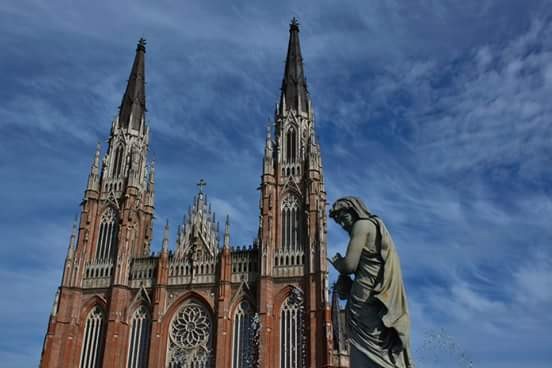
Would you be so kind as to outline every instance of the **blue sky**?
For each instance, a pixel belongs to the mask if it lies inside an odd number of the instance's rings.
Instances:
[[[150,156],[156,160],[156,213],[154,249],[160,249],[160,232],[165,219],[176,225],[191,202],[199,177],[208,181],[207,192],[219,219],[228,212],[232,220],[232,244],[251,244],[258,225],[258,193],[265,128],[279,95],[291,16],[299,17],[305,70],[316,114],[317,133],[320,137],[329,202],[343,195],[358,195],[387,223],[399,250],[412,314],[414,354],[419,367],[476,367],[486,368],[549,367],[551,363],[552,299],[552,212],[550,163],[552,158],[552,6],[544,0],[486,0],[290,1],[265,2],[225,1],[17,1],[0,2],[0,204],[0,276],[6,288],[0,302],[0,360],[4,368],[37,366],[55,290],[58,286],[73,219],[79,208],[96,142],[105,142],[125,86],[138,38],[148,39],[146,59],[147,94],[152,143]],[[347,237],[332,223],[329,227],[330,254],[345,250]]]

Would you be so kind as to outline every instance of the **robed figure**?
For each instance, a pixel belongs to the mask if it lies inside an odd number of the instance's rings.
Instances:
[[[370,212],[361,200],[355,197],[345,197],[335,201],[329,215],[349,233],[350,239],[345,257],[337,253],[331,261],[340,274],[337,285],[338,292],[343,298],[347,298],[346,314],[350,337],[351,355],[351,368],[405,368],[414,367],[410,352],[410,322],[406,295],[400,268],[400,262],[395,246],[387,229],[382,220]],[[354,273],[354,280],[349,277]]]

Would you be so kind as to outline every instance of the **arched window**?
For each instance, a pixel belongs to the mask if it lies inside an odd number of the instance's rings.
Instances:
[[[246,301],[242,301],[236,310],[234,317],[232,340],[232,368],[243,368],[254,367],[255,354],[254,349],[252,324],[253,320],[252,310],[250,304]]]
[[[296,161],[297,139],[297,135],[295,130],[292,126],[288,131],[286,135],[286,162],[289,163],[295,163]]]
[[[146,368],[147,366],[151,324],[151,319],[147,308],[142,304],[134,313],[131,323],[128,354],[128,359],[127,368]]]
[[[95,306],[87,317],[84,330],[80,364],[80,368],[97,368],[101,367],[103,351],[103,343],[105,331],[105,316],[102,310],[99,306]]]
[[[287,196],[282,203],[282,245],[284,249],[296,249],[300,248],[301,237],[299,204],[296,196]]]
[[[280,368],[301,368],[305,367],[305,344],[303,326],[304,313],[301,292],[297,291],[288,297],[282,306],[280,314]]]
[[[120,176],[122,170],[123,162],[123,152],[124,150],[122,145],[120,145],[116,148],[113,163],[112,177],[116,177]]]
[[[203,305],[195,301],[189,301],[181,307],[172,320],[169,333],[169,337],[167,363],[167,367],[172,368],[204,368],[211,367],[212,355],[212,322],[210,314]]]
[[[115,210],[112,208],[108,208],[104,213],[101,218],[100,226],[96,250],[96,260],[102,260],[113,259],[116,251],[118,226],[117,225],[117,216]]]

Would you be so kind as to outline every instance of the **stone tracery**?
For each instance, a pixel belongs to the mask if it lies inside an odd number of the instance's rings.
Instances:
[[[190,367],[199,368],[208,367],[210,362],[212,334],[212,322],[209,312],[200,304],[194,301],[190,301],[183,306],[177,313],[171,323],[169,335],[168,367],[173,368],[186,368]]]

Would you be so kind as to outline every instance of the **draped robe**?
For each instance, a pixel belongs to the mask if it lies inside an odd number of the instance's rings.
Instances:
[[[351,352],[351,367],[373,368],[406,368],[413,367],[410,351],[410,322],[407,301],[400,266],[400,261],[393,241],[383,222],[377,217],[369,213],[362,204],[361,207],[355,203],[358,217],[350,232],[351,236],[346,256],[337,260],[334,267],[342,274],[355,273],[355,278],[352,284],[347,303],[346,313],[350,336]]]

